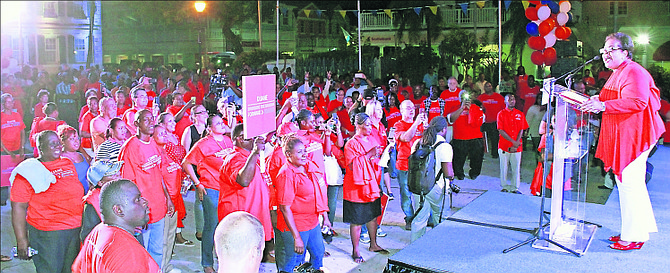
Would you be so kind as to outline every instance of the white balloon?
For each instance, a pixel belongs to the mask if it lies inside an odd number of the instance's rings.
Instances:
[[[562,13],[557,14],[557,18],[556,19],[559,25],[562,26],[563,26],[568,22],[569,18],[568,14],[564,12],[560,12]]]
[[[561,1],[559,4],[559,9],[561,13],[566,13],[571,10],[571,5],[569,1]]]
[[[552,32],[544,36],[545,42],[545,48],[548,48],[553,47],[553,46],[556,42],[556,37],[554,33]]]
[[[539,7],[537,13],[540,20],[543,21],[550,17],[551,13],[551,9],[546,5],[542,5],[544,6]]]

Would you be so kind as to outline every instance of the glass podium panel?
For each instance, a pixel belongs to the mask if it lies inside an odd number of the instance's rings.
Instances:
[[[550,86],[555,105],[552,125],[553,131],[547,137],[547,147],[551,154],[551,147],[553,142],[553,164],[551,187],[551,205],[550,224],[542,231],[541,238],[551,240],[581,255],[586,252],[597,227],[584,221],[588,172],[589,149],[593,140],[593,130],[589,121],[591,117],[591,113],[579,111],[577,105],[587,97],[560,85],[556,85],[552,82]],[[537,240],[532,247],[561,251],[567,250],[542,240]],[[547,165],[552,164],[550,160]],[[544,167],[550,169],[548,165]]]

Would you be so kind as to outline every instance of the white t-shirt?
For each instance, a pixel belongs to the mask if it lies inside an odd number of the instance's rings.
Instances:
[[[435,158],[436,162],[435,167],[435,173],[438,177],[442,168],[442,162],[452,162],[453,156],[453,151],[452,147],[441,135],[437,135],[435,141],[433,145],[443,140],[443,143],[438,146],[435,150]],[[441,190],[444,186],[445,179],[440,179],[436,181],[436,184]],[[412,146],[412,152],[416,151],[416,147],[420,141],[420,139],[417,139]]]

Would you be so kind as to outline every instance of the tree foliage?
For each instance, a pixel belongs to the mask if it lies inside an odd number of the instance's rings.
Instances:
[[[397,62],[398,66],[403,71],[399,71],[403,77],[408,78],[412,84],[421,83],[424,75],[429,67],[436,67],[439,63],[440,59],[434,51],[424,43],[422,43],[418,46],[407,46],[397,54]]]
[[[526,25],[531,21],[526,18],[524,8],[521,1],[513,1],[510,5],[507,14],[507,21],[502,26],[502,33],[503,37],[511,39],[511,46],[510,53],[505,60],[514,65],[518,62],[520,65],[523,64],[522,56],[528,36],[526,29]]]
[[[403,37],[406,31],[408,36],[408,43],[411,45],[417,44],[421,42],[421,33],[424,31],[423,26],[424,19],[426,23],[427,45],[430,46],[432,41],[436,39],[440,36],[442,28],[442,17],[440,12],[434,14],[429,9],[423,8],[422,9],[418,16],[414,9],[401,9],[396,12],[393,21],[393,26],[396,27],[396,37]],[[423,7],[435,5],[434,1],[392,1],[389,8]]]
[[[447,62],[455,64],[460,74],[464,74],[467,70],[471,68],[483,58],[489,57],[487,52],[480,52],[480,45],[477,41],[473,33],[470,32],[463,29],[454,29],[445,33],[445,38],[439,46],[439,50],[442,54],[442,58],[446,58]]]

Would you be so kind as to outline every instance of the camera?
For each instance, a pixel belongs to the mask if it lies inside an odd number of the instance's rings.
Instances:
[[[307,262],[300,265],[301,266],[297,266],[293,269],[293,273],[321,273],[324,271],[317,269],[315,269],[313,268],[311,263]]]
[[[210,94],[214,94],[216,100],[220,99],[226,87],[229,83],[229,77],[226,75],[221,73],[221,70],[219,69],[216,74],[212,74],[210,77],[210,88],[209,93],[207,96]]]
[[[385,102],[384,90],[380,87],[378,87],[374,90],[376,91],[377,100],[383,103],[384,102]]]

